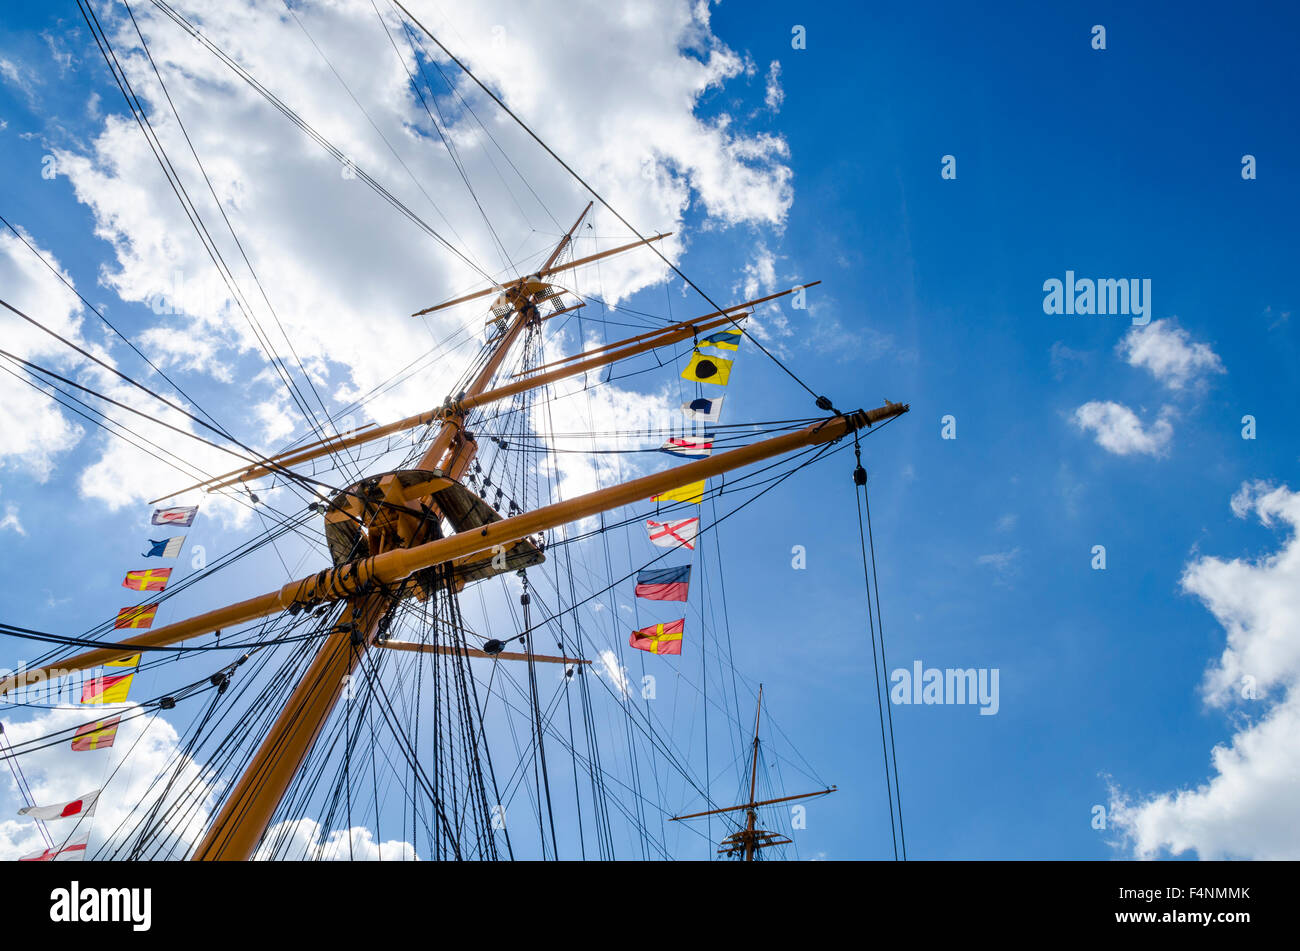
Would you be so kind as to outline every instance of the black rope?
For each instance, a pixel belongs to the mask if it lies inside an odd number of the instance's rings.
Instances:
[[[885,653],[883,625],[880,614],[880,604],[873,535],[871,534],[869,500],[866,505],[867,519],[865,533],[863,523],[863,502],[867,497],[867,473],[861,462],[860,443],[855,432],[854,446],[856,465],[853,474],[855,486],[854,493],[858,516],[866,598],[881,737],[894,857],[898,861],[900,842],[902,846],[902,860],[906,860],[901,797],[898,780],[898,770],[891,704],[887,702],[888,692],[888,668]],[[872,615],[872,580],[875,584],[875,616]],[[876,638],[877,628],[880,636],[880,649],[877,657]],[[862,486],[862,498],[858,494],[856,486]],[[868,543],[870,547],[870,566],[868,566]],[[895,801],[897,801],[897,822],[895,822]],[[883,687],[881,677],[882,671],[886,674]],[[886,709],[888,713],[888,726],[886,726]],[[888,750],[886,750],[886,733],[888,737]]]

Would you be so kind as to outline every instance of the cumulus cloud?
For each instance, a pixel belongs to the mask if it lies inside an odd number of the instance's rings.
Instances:
[[[84,496],[104,501],[112,508],[157,496],[159,486],[175,487],[202,477],[203,473],[225,472],[238,463],[236,457],[92,397],[82,397],[110,421],[134,433],[134,445],[95,428],[94,443],[101,452],[78,479]],[[87,425],[72,422],[73,416],[54,401],[54,388],[8,360],[0,359],[0,464],[38,482],[47,481],[61,457],[85,438]],[[0,283],[5,301],[113,368],[117,364],[110,349],[85,334],[85,309],[75,293],[47,268],[42,257],[71,284],[71,277],[61,268],[57,258],[21,227],[18,234],[0,233]],[[4,349],[21,358],[55,370],[119,402],[145,411],[186,432],[194,432],[193,423],[177,411],[165,408],[100,365],[96,365],[10,311],[0,310]],[[209,510],[226,521],[243,521],[247,511],[215,495]]]
[[[1074,423],[1080,430],[1093,433],[1098,445],[1110,452],[1119,455],[1142,455],[1161,456],[1166,453],[1173,433],[1169,409],[1165,409],[1150,427],[1145,427],[1135,412],[1123,404],[1111,401],[1091,401],[1076,408],[1072,418]]]
[[[326,861],[410,861],[418,858],[411,843],[400,840],[377,841],[369,828],[361,826],[324,832],[319,823],[309,817],[279,823],[267,830],[267,835],[255,856],[256,860],[278,859],[296,861],[308,859]]]
[[[410,312],[485,283],[484,276],[411,225],[155,9],[135,12],[216,196],[208,188],[130,23],[120,16],[106,21],[126,70],[232,273],[246,307],[237,307],[174,197],[133,121],[120,113],[105,114],[88,146],[58,151],[58,167],[114,252],[101,280],[125,301],[146,304],[158,318],[136,335],[163,366],[231,381],[239,361],[281,359],[305,390],[299,359],[327,398],[346,401],[387,381],[402,357],[419,355],[469,324],[481,327],[482,306],[472,304],[421,320]],[[778,135],[740,132],[727,115],[705,120],[694,114],[699,97],[745,73],[745,61],[710,32],[707,6],[683,2],[611,6],[596,0],[564,5],[564,16],[530,16],[525,30],[512,6],[502,0],[440,10],[415,2],[411,9],[640,229],[679,232],[659,246],[671,257],[682,253],[681,227],[687,210],[697,206],[721,225],[781,226],[793,199],[787,145]],[[588,198],[562,170],[445,61],[435,65],[413,53],[413,39],[387,8],[382,22],[368,4],[323,3],[285,12],[253,2],[209,5],[181,4],[211,39],[493,277],[510,274],[542,256]],[[107,443],[81,485],[113,506],[137,501],[178,480],[135,448]],[[468,362],[472,348],[460,348],[438,360],[436,380],[424,373],[383,391],[365,410],[381,421],[425,409],[442,398]],[[611,303],[665,278],[663,262],[641,251],[565,276],[566,287],[594,287]],[[232,422],[276,441],[305,421],[286,404],[278,376],[249,379]],[[597,207],[573,253],[588,254],[628,240],[621,226]],[[184,452],[213,472],[232,468],[230,459],[209,459],[191,445]],[[411,74],[438,108],[432,119],[411,87]],[[227,216],[262,285],[264,297],[221,215]],[[460,181],[461,168],[475,191],[432,185]],[[442,145],[444,136],[456,150],[459,169]],[[439,65],[456,87],[443,85]]]
[[[1208,672],[1205,687],[1207,699],[1220,706],[1233,700],[1246,676],[1263,694],[1275,687],[1300,682],[1300,583],[1300,543],[1296,542],[1295,531],[1300,525],[1300,494],[1258,481],[1244,485],[1231,500],[1232,511],[1239,519],[1254,514],[1263,526],[1286,525],[1293,534],[1287,545],[1274,554],[1257,560],[1202,558],[1189,565],[1182,578],[1182,589],[1197,596],[1223,625],[1228,634],[1226,647],[1217,665]]]
[[[77,443],[83,432],[50,398],[28,383],[27,373],[9,361],[0,359],[0,378],[0,467],[14,468],[41,483],[47,480],[57,459]],[[0,298],[64,336],[85,345],[81,337],[81,303],[19,238],[6,230],[0,233]],[[45,365],[69,366],[69,350],[8,310],[0,310],[0,333],[4,339],[3,348],[19,357]],[[60,263],[24,231],[21,236],[47,256],[54,268]]]
[[[1218,355],[1205,343],[1193,341],[1187,331],[1177,326],[1170,320],[1156,320],[1145,326],[1132,326],[1117,346],[1117,351],[1130,365],[1148,370],[1155,378],[1169,389],[1177,390],[1204,385],[1209,376],[1226,372]]]
[[[114,745],[108,750],[72,753],[69,748],[72,729],[89,721],[86,707],[60,706],[23,721],[6,717],[5,736],[9,744],[25,749],[22,744],[66,729],[60,742],[22,754],[22,768],[38,806],[64,802],[96,789],[103,788],[94,816],[86,820],[90,832],[89,857],[125,844],[131,829],[149,812],[162,792],[162,784],[154,785],[155,778],[179,770],[178,790],[194,784],[185,806],[169,817],[166,806],[176,801],[169,797],[159,815],[164,817],[154,843],[161,848],[161,856],[180,857],[186,844],[197,839],[207,820],[206,802],[210,789],[198,777],[198,766],[180,751],[178,732],[159,715],[136,716],[134,704],[110,709],[123,716]],[[0,838],[0,860],[10,860],[46,848],[35,823],[27,819],[11,819],[26,802],[20,794],[10,771],[5,769],[0,796]],[[75,826],[74,820],[46,823],[52,836],[65,839]],[[115,769],[129,750],[130,768]],[[94,715],[108,714],[110,708],[98,708]]]
[[[1181,579],[1183,590],[1198,597],[1226,632],[1226,646],[1220,658],[1207,671],[1203,687],[1206,703],[1244,714],[1246,724],[1228,741],[1210,751],[1212,775],[1198,786],[1139,798],[1118,789],[1112,791],[1111,818],[1136,856],[1148,858],[1194,851],[1201,859],[1300,859],[1300,747],[1294,740],[1300,733],[1300,612],[1300,493],[1257,482],[1244,485],[1232,500],[1232,509],[1239,519],[1253,514],[1263,526],[1283,526],[1286,535],[1276,551],[1252,560],[1199,557],[1188,564]]]

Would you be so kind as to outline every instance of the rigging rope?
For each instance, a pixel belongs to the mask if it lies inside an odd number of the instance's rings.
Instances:
[[[894,857],[898,861],[900,842],[902,849],[902,859],[906,861],[906,850],[894,731],[892,719],[892,705],[888,701],[888,668],[886,658],[883,625],[880,613],[880,602],[874,540],[871,530],[866,471],[861,462],[860,444],[855,432],[854,446],[856,465],[853,474],[855,486],[854,494],[858,517],[872,655],[881,737]],[[872,615],[872,581],[875,587],[875,616]],[[880,646],[878,656],[876,646],[876,632],[879,630]],[[863,517],[864,501],[866,508],[866,524],[864,532]],[[856,489],[859,485],[863,490],[860,498]],[[897,821],[895,821],[895,802],[897,802]],[[881,675],[883,670],[885,678],[882,685]],[[888,713],[888,725],[886,728],[886,709]],[[886,749],[886,732],[888,736],[888,749]],[[868,545],[870,557],[868,566]]]
[[[461,60],[456,56],[398,0],[389,1],[398,8],[499,107],[569,174],[643,243],[648,240],[598,192],[566,162],[515,113]],[[814,398],[819,408],[839,414],[827,397],[819,395],[783,362],[752,335],[747,335],[750,340],[785,373]],[[702,297],[706,302],[742,330],[740,321],[723,312],[724,308],[716,302],[653,244],[646,245],[679,277]]]

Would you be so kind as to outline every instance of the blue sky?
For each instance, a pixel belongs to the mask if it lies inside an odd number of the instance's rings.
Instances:
[[[893,715],[909,855],[915,858],[1107,858],[1120,856],[1295,857],[1298,843],[1285,837],[1287,785],[1254,798],[1211,787],[1183,810],[1160,797],[1212,781],[1211,750],[1281,721],[1300,681],[1286,651],[1250,655],[1249,645],[1296,638],[1292,564],[1256,561],[1295,549],[1286,515],[1261,525],[1263,489],[1231,508],[1244,484],[1296,485],[1294,239],[1297,146],[1288,62],[1295,15],[1102,5],[1013,5],[996,14],[953,3],[887,11],[827,3],[792,14],[788,4],[731,2],[714,7],[706,30],[741,64],[675,112],[651,113],[650,149],[691,200],[677,222],[672,187],[640,189],[618,157],[641,146],[616,133],[639,93],[616,64],[633,56],[618,23],[596,19],[577,64],[538,85],[594,111],[568,120],[545,113],[556,150],[595,175],[644,230],[672,227],[688,236],[680,266],[713,295],[743,300],[747,278],[763,291],[817,278],[808,309],[761,313],[760,339],[840,408],[908,401],[912,413],[865,441],[889,667],[997,668],[1001,693],[996,716],[961,705],[895,705]],[[796,839],[799,857],[888,858],[891,852],[848,452],[839,453],[728,520],[702,566],[697,611],[725,593],[745,721],[759,681],[779,732],[770,737],[786,794],[809,787],[796,762],[841,791],[814,804]],[[167,267],[121,263],[132,247],[102,239],[114,205],[90,168],[41,179],[45,154],[108,155],[127,145],[92,142],[122,103],[84,29],[70,34],[66,11],[31,10],[0,29],[0,56],[16,70],[0,87],[0,212],[59,260],[77,286],[135,340],[152,328],[218,344],[188,364],[163,346],[186,390],[261,444],[276,445],[252,407],[273,400],[260,355],[213,325],[157,318],[138,298]],[[15,511],[0,551],[5,622],[45,630],[82,632],[120,607],[117,583],[148,531],[146,500],[178,483],[86,493],[81,474],[104,459],[103,436],[90,432],[54,456],[46,482],[28,453],[0,457],[0,512]],[[289,279],[320,265],[347,272],[353,314],[368,292],[397,317],[461,288],[420,285],[415,258],[367,257],[366,237],[399,227],[373,196],[340,198],[334,170],[323,171],[318,207],[284,189],[240,194],[240,223],[269,226],[279,198],[300,217],[285,229],[303,272],[272,256],[253,260],[292,323],[319,304]],[[1251,702],[1201,690],[1224,651],[1232,595],[1221,595],[1219,617],[1181,583],[1191,564],[1205,564],[1206,589],[1232,584],[1231,560],[1242,559],[1262,606],[1236,645],[1270,689]],[[1128,317],[1045,315],[1043,283],[1070,270],[1080,277],[1151,280],[1151,325],[1134,329]],[[728,422],[814,416],[810,398],[748,343],[726,394]],[[687,119],[714,129],[724,118],[729,135],[755,146],[755,183],[719,176],[671,150]],[[582,282],[637,309],[680,317],[710,309],[672,283],[604,272]],[[500,137],[566,225],[585,199],[511,129]],[[171,619],[260,591],[281,566],[268,556],[186,596]],[[1114,404],[1134,414],[1151,450],[1109,451],[1076,415],[1088,404]],[[674,684],[668,723],[699,768],[703,702],[694,687]],[[202,515],[188,543],[224,551],[259,527]],[[493,11],[455,25],[455,43],[490,69]],[[374,367],[347,354],[326,360],[327,392],[373,379]],[[312,116],[365,145],[365,120],[338,96]],[[618,384],[647,399],[682,390],[667,367]],[[672,77],[709,58],[698,50],[676,57],[670,44],[640,52]],[[375,324],[384,366],[405,352],[409,324]],[[502,240],[511,249],[545,247],[545,226],[530,218]],[[714,746],[707,768],[725,788],[739,773]],[[436,276],[465,280],[432,246],[418,246]],[[1140,328],[1161,360],[1125,358]],[[655,554],[633,534],[614,567]],[[145,220],[117,225],[145,247],[156,237]],[[668,781],[669,811],[704,808]],[[677,837],[675,855],[705,858],[702,839]],[[409,395],[415,407],[440,401],[442,380]],[[166,672],[145,673],[140,696],[162,692]],[[82,314],[84,340],[106,342],[93,315]],[[156,167],[143,162],[141,188],[164,188]],[[1096,804],[1127,818],[1093,829]],[[610,215],[597,216],[599,233],[624,240]],[[624,653],[630,673],[664,663]],[[195,245],[175,220],[155,230]],[[1256,156],[1258,179],[1242,180],[1244,154]],[[1217,823],[1195,819],[1197,801],[1218,810]],[[1091,48],[1093,24],[1106,26],[1106,50]],[[1093,545],[1105,545],[1107,570],[1092,570]],[[1177,358],[1211,353],[1180,377]],[[791,49],[794,25],[806,26],[807,49]],[[1,644],[0,665],[14,663],[23,648]],[[1245,414],[1256,417],[1257,439],[1240,438]],[[794,545],[807,549],[807,569],[791,569]],[[942,156],[955,157],[956,179],[940,177]],[[486,260],[492,247],[481,233],[469,246]],[[609,100],[589,82],[604,68]],[[729,733],[714,710],[713,743]],[[520,91],[525,116],[545,114]],[[941,438],[949,414],[958,438]]]

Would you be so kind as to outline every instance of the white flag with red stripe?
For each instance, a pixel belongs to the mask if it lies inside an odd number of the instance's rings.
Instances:
[[[47,821],[78,816],[93,816],[100,790],[96,790],[69,802],[47,806],[28,806],[19,810],[19,815],[24,815],[33,819]]]
[[[89,835],[89,830],[65,841],[61,844],[47,849],[41,852],[22,857],[18,861],[79,861],[84,859]]]
[[[713,449],[713,437],[708,435],[703,437],[678,437],[670,438],[660,447],[660,451],[676,456],[692,458],[710,456]]]
[[[646,522],[650,540],[655,546],[668,548],[685,547],[692,550],[699,530],[699,517],[679,520],[660,522],[647,519]]]

